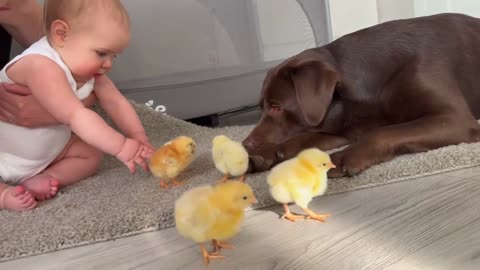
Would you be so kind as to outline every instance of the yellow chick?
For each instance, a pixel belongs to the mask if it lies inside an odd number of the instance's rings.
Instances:
[[[224,177],[219,180],[219,182],[227,181],[231,177],[236,177],[241,176],[240,181],[244,181],[245,175],[248,169],[249,161],[249,156],[246,150],[241,143],[232,140],[226,136],[222,135],[219,135],[214,137],[212,141],[212,155],[215,166],[218,170],[224,174]]]
[[[308,218],[323,222],[331,214],[316,214],[307,207],[313,197],[324,194],[327,189],[328,181],[327,174],[328,170],[335,167],[328,154],[316,148],[309,148],[301,152],[295,157],[276,165],[270,172],[267,177],[267,181],[270,187],[270,192],[272,196],[277,202],[282,203],[285,213],[282,217],[294,222],[298,219]],[[299,215],[295,215],[290,212],[288,206],[292,201],[307,213],[307,216]]]
[[[202,186],[191,189],[185,192],[180,198],[176,200],[174,213],[175,217],[176,228],[179,234],[200,244],[200,246],[205,265],[208,265],[210,259],[220,259],[225,257],[219,255],[220,248],[233,248],[233,246],[222,241],[229,239],[236,235],[240,231],[240,226],[244,218],[244,209],[257,202],[253,192],[249,185],[240,181],[227,181],[214,186]],[[205,242],[211,241],[215,251],[211,253],[206,250]]]
[[[154,152],[149,162],[149,167],[151,172],[154,176],[159,177],[160,185],[162,188],[166,188],[170,187],[167,181],[171,181],[173,186],[178,186],[184,184],[177,181],[176,177],[188,167],[194,159],[196,144],[192,138],[185,136],[180,136],[166,143]]]

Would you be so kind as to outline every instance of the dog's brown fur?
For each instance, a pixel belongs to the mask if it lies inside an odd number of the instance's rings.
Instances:
[[[442,14],[431,16],[387,22],[352,33],[322,47],[307,50],[286,60],[269,71],[264,81],[260,103],[263,113],[262,118],[248,137],[243,142],[249,152],[253,171],[267,170],[277,163],[292,157],[306,147],[318,147],[324,151],[349,144],[344,150],[333,154],[332,159],[338,168],[329,171],[330,176],[354,175],[375,164],[387,161],[400,154],[419,152],[454,144],[480,141],[480,127],[476,121],[480,116],[480,19],[458,14]]]

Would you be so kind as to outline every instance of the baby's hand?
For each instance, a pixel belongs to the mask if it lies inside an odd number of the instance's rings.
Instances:
[[[148,159],[151,155],[148,150],[142,143],[137,140],[127,138],[120,152],[116,156],[119,160],[123,162],[129,169],[131,173],[136,173],[136,164],[140,165],[145,171],[148,171],[148,167],[145,159]]]
[[[142,143],[145,147],[147,152],[148,152],[149,157],[148,157],[149,159],[155,150],[154,148],[149,141],[149,139],[146,135],[145,132],[136,132],[131,135],[132,138],[137,140]]]

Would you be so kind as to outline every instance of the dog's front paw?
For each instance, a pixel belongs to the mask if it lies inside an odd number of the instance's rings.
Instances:
[[[352,146],[340,151],[332,154],[331,157],[332,161],[337,167],[328,171],[328,176],[332,178],[336,178],[346,176],[350,177],[358,174],[376,163],[373,158],[375,154],[370,151],[363,149],[358,149],[358,147]]]

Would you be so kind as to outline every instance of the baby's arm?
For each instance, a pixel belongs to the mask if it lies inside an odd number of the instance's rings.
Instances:
[[[40,105],[29,89],[24,86],[14,83],[13,84],[5,83],[0,85],[0,121],[20,126],[31,128],[43,127],[53,125],[58,125],[59,123],[51,114],[46,111],[44,107]],[[82,100],[85,107],[90,107],[96,103],[96,98],[94,93],[92,92],[88,97]]]
[[[67,124],[76,134],[86,142],[111,155],[115,156],[123,162],[132,170],[132,162],[137,162],[139,157],[141,157],[143,149],[136,140],[128,139],[113,129],[97,114],[93,111],[85,107],[81,102],[74,94],[69,85],[64,72],[56,63],[46,57],[39,55],[30,55],[19,60],[7,70],[7,74],[13,81],[26,86],[31,89],[32,94],[45,109],[61,123]]]
[[[120,92],[110,79],[105,75],[95,77],[95,84],[94,91],[101,107],[110,117],[117,126],[128,136],[137,139],[150,148],[152,147],[148,140],[141,122],[132,105]]]

